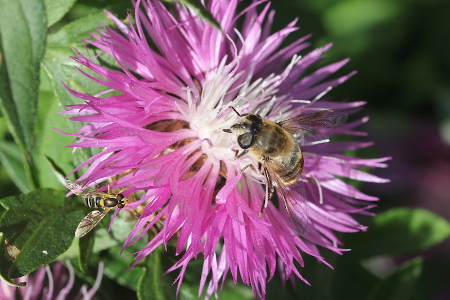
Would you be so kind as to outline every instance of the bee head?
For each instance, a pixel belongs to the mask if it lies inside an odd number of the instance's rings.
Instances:
[[[237,139],[239,146],[243,149],[248,149],[252,144],[254,140],[256,134],[260,131],[260,127],[262,124],[262,119],[260,115],[254,114],[244,114],[240,116],[243,117],[229,129],[223,129],[224,132],[231,133],[235,134],[238,138]]]

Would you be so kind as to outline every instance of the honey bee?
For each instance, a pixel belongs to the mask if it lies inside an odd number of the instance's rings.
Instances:
[[[75,234],[76,237],[80,238],[84,236],[92,230],[107,214],[112,208],[122,208],[129,202],[120,192],[116,195],[111,194],[108,186],[108,193],[100,192],[96,192],[94,187],[85,188],[83,183],[69,180],[66,180],[66,186],[74,193],[81,196],[86,205],[91,208],[99,208],[103,210],[96,210],[91,212],[82,219],[77,228]]]
[[[264,176],[267,186],[267,191],[264,197],[260,213],[261,218],[264,209],[273,195],[276,187],[279,197],[282,199],[289,218],[300,232],[304,232],[308,222],[305,210],[305,194],[303,184],[299,181],[304,165],[304,158],[300,145],[328,139],[337,128],[347,120],[347,114],[340,110],[323,110],[278,122],[274,122],[259,115],[250,113],[240,114],[234,107],[230,107],[241,118],[228,129],[223,129],[224,132],[233,133],[237,138],[237,142],[242,151],[234,150],[236,160],[248,154],[258,162],[259,172]],[[243,168],[241,172],[250,167],[257,172],[251,164]]]

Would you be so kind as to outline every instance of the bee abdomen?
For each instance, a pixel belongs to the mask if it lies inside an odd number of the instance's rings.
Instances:
[[[298,146],[293,149],[293,150],[283,161],[284,166],[287,171],[282,174],[278,174],[283,183],[287,185],[295,183],[301,175],[303,168],[304,162],[302,152]]]

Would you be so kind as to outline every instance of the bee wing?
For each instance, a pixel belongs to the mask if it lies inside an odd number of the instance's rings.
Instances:
[[[337,128],[347,120],[347,114],[343,111],[334,109],[332,110],[328,110],[318,111],[313,113],[282,121],[277,123],[280,125],[292,134],[297,138],[300,138],[302,144],[321,140],[329,138]]]
[[[70,189],[73,193],[77,195],[84,196],[88,194],[93,192],[96,189],[93,187],[86,187],[84,182],[79,182],[70,180],[66,180],[66,187]]]
[[[272,160],[263,161],[263,166],[272,181],[275,182],[278,196],[283,202],[287,213],[290,219],[300,233],[305,233],[307,229],[308,225],[307,204],[306,206],[305,189],[303,183],[299,181],[292,185],[285,185],[278,174],[285,174],[291,171],[290,170],[281,165],[277,164]]]
[[[85,216],[79,224],[75,232],[75,237],[80,238],[84,236],[92,230],[103,218],[109,211],[111,209],[107,209],[100,211],[98,210],[90,212],[89,214]]]

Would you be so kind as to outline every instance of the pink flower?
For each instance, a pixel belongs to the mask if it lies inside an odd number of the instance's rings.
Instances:
[[[125,188],[124,196],[144,190],[146,196],[124,207],[129,210],[144,204],[143,212],[123,246],[131,245],[143,236],[159,220],[164,220],[164,227],[136,256],[136,264],[176,234],[179,260],[169,271],[181,268],[178,279],[179,288],[188,263],[201,253],[204,261],[199,294],[208,283],[206,299],[216,292],[229,271],[235,283],[240,278],[253,289],[255,295],[264,299],[266,284],[278,267],[286,279],[296,275],[304,280],[294,262],[303,266],[301,251],[325,263],[318,250],[320,246],[341,254],[340,242],[333,232],[353,232],[366,229],[349,215],[366,212],[377,198],[364,194],[345,182],[342,177],[371,182],[387,181],[356,169],[383,167],[386,159],[362,159],[339,154],[343,151],[358,149],[372,144],[365,142],[331,142],[302,144],[304,167],[300,180],[305,188],[303,207],[305,230],[299,230],[292,223],[283,206],[269,201],[260,218],[265,178],[250,168],[241,173],[241,169],[255,161],[247,156],[237,159],[232,148],[238,148],[235,137],[222,130],[229,128],[239,119],[229,106],[241,113],[256,113],[275,122],[324,109],[340,109],[351,113],[359,109],[363,102],[339,103],[319,100],[328,90],[347,80],[353,73],[331,80],[325,79],[344,65],[347,59],[324,67],[304,77],[306,69],[322,60],[322,54],[332,46],[328,45],[300,56],[296,54],[308,47],[307,36],[284,48],[278,49],[286,36],[297,29],[294,21],[278,32],[270,33],[274,13],[264,1],[255,1],[240,14],[236,11],[239,0],[211,0],[206,7],[220,23],[222,31],[201,19],[191,10],[178,4],[173,15],[159,2],[149,0],[136,3],[135,25],[129,27],[109,13],[119,32],[105,26],[87,42],[115,59],[121,70],[110,70],[93,62],[78,52],[74,60],[92,71],[96,76],[80,71],[106,88],[100,95],[86,95],[67,88],[72,94],[85,101],[64,113],[79,115],[70,119],[87,123],[74,136],[80,140],[71,147],[97,147],[101,151],[78,167],[90,166],[79,180],[89,184],[99,183],[118,175],[110,188]],[[364,118],[341,126],[335,133],[359,136],[365,134],[352,129],[368,119]],[[263,6],[259,14],[256,6]],[[213,276],[206,282],[209,273]]]
[[[95,285],[88,291],[86,285],[83,285],[75,296],[69,296],[69,292],[73,289],[74,279],[74,272],[69,260],[67,260],[67,267],[69,271],[69,275],[61,262],[54,263],[52,269],[48,266],[42,267],[33,273],[21,278],[17,279],[17,282],[26,282],[26,287],[15,287],[7,285],[5,281],[0,281],[0,299],[18,299],[16,295],[19,292],[21,300],[35,300],[39,299],[46,300],[87,300],[94,299],[94,296],[101,282],[103,270],[103,263],[100,263]],[[47,279],[45,281],[45,275],[47,275]]]

